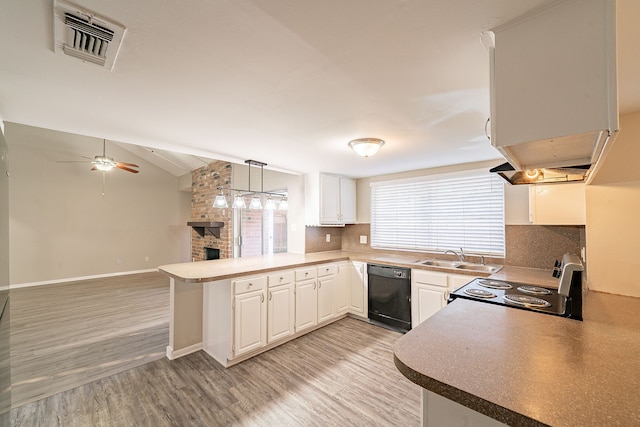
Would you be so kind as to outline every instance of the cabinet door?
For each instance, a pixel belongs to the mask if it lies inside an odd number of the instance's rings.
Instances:
[[[320,179],[320,224],[342,224],[340,212],[340,177],[332,175],[321,174]]]
[[[236,356],[262,347],[266,345],[266,313],[265,295],[263,291],[240,294],[234,297],[234,355]]]
[[[295,328],[296,332],[309,328],[317,324],[317,288],[316,279],[302,282],[296,283],[295,308],[296,317],[295,318]]]
[[[348,262],[343,262],[338,265],[338,272],[335,279],[334,289],[335,293],[335,299],[336,315],[341,315],[347,313],[349,310],[349,303],[351,264]]]
[[[318,310],[317,314],[318,318],[318,323],[334,318],[336,313],[335,306],[335,300],[334,289],[335,275],[331,276],[328,276],[318,279],[318,290],[317,294],[318,300]]]
[[[418,304],[418,309],[417,324],[413,324],[414,328],[432,315],[436,313],[446,305],[446,289],[435,286],[417,285],[416,289],[418,295],[412,297],[412,302]]]
[[[529,186],[529,201],[530,219],[533,224],[548,225],[584,225],[586,222],[586,211],[585,184],[582,183],[565,184],[533,185]]]
[[[366,273],[366,264],[361,262],[352,262],[350,269],[349,291],[350,295],[349,304],[349,312],[359,315],[364,316],[366,315],[365,302],[367,300],[365,291],[366,287],[365,277]]]
[[[274,341],[288,336],[294,333],[295,310],[294,289],[294,285],[292,284],[275,287],[268,290],[268,310],[267,317],[268,321],[267,334],[267,342],[270,343]]]
[[[352,179],[341,177],[340,180],[340,211],[342,224],[356,224],[356,181]]]

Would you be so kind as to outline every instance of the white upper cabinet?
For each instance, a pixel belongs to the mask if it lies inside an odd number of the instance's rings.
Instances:
[[[529,213],[531,223],[541,225],[582,225],[586,224],[586,209],[585,184],[581,183],[573,183],[569,184],[559,184],[537,185],[529,186]]]
[[[356,222],[356,185],[355,180],[349,178],[336,175],[319,173],[305,175],[305,194],[306,216],[306,225],[337,225],[352,224]]]
[[[560,0],[493,29],[496,47],[491,50],[491,142],[517,170],[525,170],[540,167],[555,167],[594,164],[607,144],[609,132],[614,134],[618,129],[616,66],[615,0]]]

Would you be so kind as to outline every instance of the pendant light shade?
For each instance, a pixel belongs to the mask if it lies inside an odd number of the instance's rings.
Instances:
[[[234,199],[234,204],[233,202],[232,208],[237,209],[247,208],[246,207],[245,201],[243,197],[239,195],[236,195]]]
[[[277,205],[277,210],[288,210],[288,205],[286,200],[287,192],[264,191],[264,167],[267,164],[253,160],[246,160],[245,162],[248,166],[248,185],[246,189],[242,189],[223,187],[217,187],[218,193],[213,202],[213,207],[218,208],[228,208],[228,203],[223,191],[227,191],[231,195],[235,194],[232,206],[233,209],[247,209],[245,197],[250,198],[249,209],[258,210],[263,210],[262,200],[266,197],[266,205],[264,209],[271,210],[275,210]],[[251,166],[260,167],[260,191],[255,190],[251,185]]]
[[[374,155],[385,143],[383,140],[375,138],[359,138],[361,139],[356,139],[349,142],[349,146],[359,155],[363,157],[368,157]]]
[[[263,208],[262,205],[260,198],[257,194],[254,194],[251,200],[249,207],[249,209],[261,209]]]
[[[218,208],[228,208],[228,205],[226,197],[225,197],[222,189],[220,189],[218,194],[215,198],[213,203],[213,207]]]

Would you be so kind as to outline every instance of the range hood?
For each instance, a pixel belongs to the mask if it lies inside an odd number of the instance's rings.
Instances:
[[[518,174],[513,173],[509,179],[515,183],[525,183],[528,170],[529,180],[541,170],[549,182],[564,182],[584,180],[594,176],[599,161],[603,159],[618,132],[617,82],[616,77],[616,19],[615,0],[557,0],[551,3],[492,29],[494,47],[490,47],[491,81],[491,144],[499,151]]]

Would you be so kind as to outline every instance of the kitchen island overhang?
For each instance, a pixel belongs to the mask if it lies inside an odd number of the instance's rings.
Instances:
[[[640,425],[640,396],[637,392],[640,385],[640,364],[637,357],[640,352],[640,320],[636,314],[640,309],[640,299],[589,291],[584,298],[584,322],[578,322],[564,318],[465,300],[456,300],[398,340],[394,347],[395,364],[402,374],[423,388],[423,396],[433,393],[507,425],[601,426],[616,423],[620,425]],[[423,407],[423,425],[427,425],[427,417]]]

